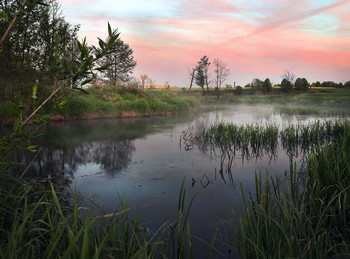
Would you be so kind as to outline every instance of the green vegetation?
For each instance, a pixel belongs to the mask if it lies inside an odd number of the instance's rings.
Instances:
[[[350,208],[349,203],[350,187],[350,124],[346,122],[340,126],[341,132],[333,143],[320,146],[309,156],[305,169],[300,172],[296,172],[296,167],[291,161],[291,169],[286,187],[281,178],[269,179],[267,172],[265,183],[261,178],[261,174],[256,174],[256,194],[249,194],[249,201],[243,196],[247,216],[240,223],[240,235],[238,239],[238,246],[240,254],[245,258],[285,258],[289,257],[314,258],[324,258],[337,257],[346,258],[350,256],[349,222]]]
[[[151,233],[147,227],[141,223],[141,211],[137,208],[129,208],[124,199],[120,198],[120,204],[113,213],[107,213],[103,208],[98,206],[94,201],[80,196],[77,192],[73,192],[73,201],[68,205],[64,196],[68,194],[59,185],[55,185],[44,179],[27,181],[23,180],[22,177],[12,177],[7,174],[1,174],[0,237],[0,258],[106,258],[110,257],[117,258],[157,258],[162,257],[167,258],[174,254],[183,259],[187,253],[192,255],[191,240],[191,234],[189,226],[189,213],[194,196],[190,202],[189,207],[185,208],[186,193],[183,183],[180,190],[178,217],[177,223],[164,223],[155,233]]]
[[[93,87],[88,90],[89,95],[80,94],[70,95],[67,103],[63,108],[62,113],[65,117],[72,118],[81,118],[87,115],[95,113],[101,116],[122,116],[130,112],[135,112],[141,115],[174,113],[187,112],[192,108],[198,107],[199,103],[195,98],[178,97],[172,93],[166,91],[148,90],[130,89],[123,87],[107,87],[101,88]]]

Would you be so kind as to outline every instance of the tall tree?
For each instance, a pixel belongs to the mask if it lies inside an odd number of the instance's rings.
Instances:
[[[269,79],[270,78],[266,78],[264,82],[263,83],[262,88],[263,92],[271,92],[272,88],[272,85]]]
[[[19,13],[19,17],[16,22],[12,27],[11,32],[2,46],[2,56],[0,59],[0,82],[11,87],[10,91],[4,90],[9,94],[14,95],[18,86],[31,85],[37,78],[42,82],[50,82],[52,77],[63,78],[63,75],[52,75],[49,71],[49,66],[55,58],[53,56],[57,45],[60,55],[68,61],[73,60],[77,58],[78,46],[76,43],[79,26],[71,26],[65,19],[61,12],[59,3],[54,0],[43,0],[38,4],[39,0],[27,1],[25,8],[19,6],[19,1],[15,0],[0,0],[0,9],[7,13],[8,19],[0,19],[0,33],[3,34],[5,28],[9,27],[8,23]],[[23,86],[18,88],[23,90]]]
[[[109,67],[105,72],[104,70],[103,76],[106,77],[111,85],[115,85],[122,82],[127,82],[132,77],[133,70],[136,65],[136,61],[134,61],[133,52],[129,45],[125,43],[119,38],[116,42],[116,49],[114,52],[107,55],[100,61],[100,65],[109,65]]]
[[[196,67],[196,74],[195,76],[196,84],[201,87],[203,91],[203,95],[205,95],[205,92],[204,87],[207,86],[207,92],[209,88],[208,79],[208,69],[210,64],[209,59],[210,58],[205,55],[198,61],[198,65]]]
[[[302,91],[306,91],[308,89],[309,85],[308,81],[306,80],[308,79],[302,78],[297,78],[295,82],[295,89],[302,90]]]
[[[223,83],[226,81],[230,74],[230,70],[228,69],[227,64],[223,63],[223,61],[218,59],[214,59],[213,65],[215,70],[214,71],[216,75],[215,81],[217,90],[217,97],[219,100],[220,96],[220,89]]]

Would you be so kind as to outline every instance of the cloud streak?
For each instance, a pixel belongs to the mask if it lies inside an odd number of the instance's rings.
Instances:
[[[81,35],[87,37],[92,44],[97,36],[104,39],[107,21],[120,30],[122,39],[132,47],[138,64],[135,70],[135,75],[146,73],[160,84],[169,81],[173,84],[183,86],[188,85],[187,69],[195,65],[201,56],[208,55],[210,59],[219,58],[229,65],[232,75],[229,80],[244,85],[256,77],[262,79],[269,77],[277,83],[280,79],[280,75],[285,68],[311,80],[324,80],[345,81],[349,80],[350,66],[350,26],[347,8],[350,0],[339,1],[320,7],[317,0],[287,2],[274,0],[247,1],[177,0],[162,1],[152,0],[152,4],[158,2],[157,9],[150,4],[142,13],[130,11],[130,6],[119,6],[110,0],[107,7],[103,8],[104,0],[99,1],[98,5],[91,2],[91,6],[77,4],[77,1],[63,0],[65,14],[68,18],[81,23]],[[130,0],[131,4],[139,0]],[[327,16],[333,18],[326,21]]]

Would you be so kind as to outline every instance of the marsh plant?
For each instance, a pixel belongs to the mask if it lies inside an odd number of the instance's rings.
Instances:
[[[241,255],[246,258],[348,258],[350,254],[350,207],[349,203],[350,189],[350,124],[346,122],[338,128],[334,124],[332,133],[337,133],[337,137],[330,143],[325,142],[321,145],[314,148],[310,153],[304,171],[298,172],[292,162],[289,175],[287,179],[287,186],[281,177],[269,178],[267,170],[265,182],[260,173],[256,173],[256,187],[255,194],[249,193],[249,198],[247,198],[242,186],[243,197],[246,214],[245,218],[240,221],[238,242],[236,244]]]
[[[276,157],[279,146],[292,158],[300,155],[303,157],[316,149],[320,145],[324,143],[329,144],[337,139],[340,135],[344,133],[349,124],[347,120],[323,121],[318,120],[314,122],[306,124],[292,124],[285,127],[281,128],[275,124],[254,124],[238,125],[231,123],[221,122],[199,131],[194,131],[191,127],[182,133],[182,139],[185,146],[185,150],[191,149],[195,145],[205,154],[212,158],[219,158],[221,171],[225,169],[230,172],[234,161],[237,157],[243,161],[253,158],[257,159],[267,155],[270,161]]]

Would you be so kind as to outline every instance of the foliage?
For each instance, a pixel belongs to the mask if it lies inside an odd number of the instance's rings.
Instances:
[[[272,85],[269,79],[270,78],[266,78],[264,82],[263,83],[262,87],[263,91],[263,92],[267,93],[265,92],[271,92],[272,90]]]
[[[104,70],[102,75],[109,79],[109,84],[113,86],[117,85],[117,83],[125,82],[130,80],[130,75],[131,75],[136,64],[132,55],[133,51],[128,44],[124,43],[121,39],[117,39],[115,43],[116,47],[113,52],[105,56],[99,60],[99,65],[103,66],[104,65],[108,65],[108,69]]]
[[[323,82],[322,82],[321,86],[324,87],[332,87],[336,88],[338,85],[338,84],[332,81],[325,81]]]
[[[293,87],[292,83],[288,80],[287,79],[283,79],[281,83],[281,90],[284,92],[288,92],[292,91]]]
[[[294,85],[295,87],[295,89],[304,91],[308,90],[309,86],[309,85],[308,81],[304,78],[297,78]]]
[[[344,83],[344,88],[349,88],[350,90],[350,81],[348,81]]]
[[[242,95],[243,91],[243,88],[241,86],[237,86],[235,89],[235,94],[238,95]]]
[[[263,86],[263,82],[259,79],[255,78],[256,79],[253,79],[250,85],[252,89],[261,90]]]
[[[196,72],[195,76],[196,84],[202,88],[203,94],[204,96],[205,92],[204,87],[206,84],[207,88],[207,92],[209,87],[208,84],[208,68],[211,63],[209,61],[209,56],[208,58],[205,54],[198,62],[198,64],[196,67]]]
[[[268,172],[264,183],[260,173],[256,175],[256,190],[255,195],[250,192],[248,201],[242,187],[243,198],[246,211],[246,218],[240,222],[240,235],[238,239],[238,246],[240,254],[245,258],[284,258],[288,257],[315,258],[350,257],[349,220],[350,207],[348,201],[350,193],[349,151],[350,131],[349,123],[344,123],[340,135],[332,144],[319,147],[314,151],[307,162],[305,170],[299,173],[296,170],[296,164],[291,163],[287,186],[283,185],[283,180],[278,177],[269,179]]]

